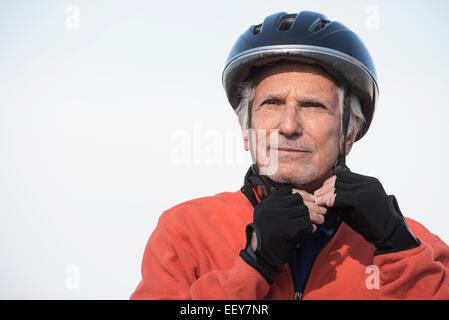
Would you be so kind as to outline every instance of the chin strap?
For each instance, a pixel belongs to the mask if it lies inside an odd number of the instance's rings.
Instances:
[[[257,167],[257,164],[255,155],[253,151],[253,137],[251,127],[252,110],[252,106],[253,100],[251,100],[248,105],[247,124],[248,144],[251,157],[252,161],[252,166],[256,166]],[[258,173],[258,169],[257,168],[257,173]]]
[[[244,182],[245,186],[264,185],[269,196],[273,191],[277,189],[273,182],[266,177],[262,175],[260,175],[260,171],[257,165],[256,158],[254,153],[253,138],[251,127],[251,122],[252,106],[253,100],[250,100],[248,107],[248,115],[247,119],[248,137],[249,149],[251,156],[252,164],[245,177]],[[252,188],[245,188],[247,191],[247,193],[252,192]]]
[[[346,163],[346,140],[350,117],[350,105],[351,101],[349,91],[348,89],[345,94],[343,111],[342,122],[343,145],[340,149],[339,154],[338,161],[336,165],[334,166],[333,170],[335,173],[335,167],[340,167],[347,168]]]

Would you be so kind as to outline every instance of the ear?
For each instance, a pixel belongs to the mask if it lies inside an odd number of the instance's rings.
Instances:
[[[352,148],[354,141],[354,139],[348,140],[350,139],[347,139],[346,144],[346,157],[349,154]]]
[[[249,151],[249,140],[248,131],[249,130],[241,128],[243,129],[241,129],[243,139],[244,141],[244,149],[247,151]]]
[[[357,128],[357,130],[353,130],[353,132],[347,137],[346,142],[346,156],[349,154],[355,141],[356,135],[360,126],[360,121],[361,120],[357,119],[357,123],[355,128]]]

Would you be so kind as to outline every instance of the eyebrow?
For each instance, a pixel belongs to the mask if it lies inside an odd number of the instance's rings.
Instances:
[[[268,94],[268,95],[261,98],[262,103],[263,102],[269,100],[273,100],[285,102],[285,96],[284,96],[280,94]]]
[[[304,98],[306,99],[297,100],[298,104],[301,106],[308,106],[312,105],[313,106],[320,106],[322,107],[329,108],[329,104],[326,102],[322,102],[322,100],[314,98]]]
[[[330,108],[330,104],[322,99],[321,99],[314,97],[308,97],[295,101],[297,102],[299,106],[311,106],[309,105],[316,106],[321,106],[326,108]],[[278,101],[282,103],[285,103],[285,96],[280,94],[268,94],[268,95],[261,98],[261,103],[260,101],[259,105],[263,103],[268,100],[273,100]]]

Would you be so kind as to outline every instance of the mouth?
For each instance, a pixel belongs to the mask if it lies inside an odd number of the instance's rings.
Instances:
[[[276,148],[270,148],[274,151],[277,151],[279,155],[285,154],[292,155],[301,155],[310,154],[311,152],[311,151],[303,149],[298,148],[286,147],[280,147]]]

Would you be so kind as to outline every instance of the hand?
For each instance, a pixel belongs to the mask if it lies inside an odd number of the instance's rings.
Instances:
[[[293,194],[294,193],[298,193],[302,196],[304,204],[308,207],[309,215],[311,221],[313,226],[313,232],[317,231],[316,230],[316,224],[323,224],[325,220],[325,216],[327,212],[327,210],[326,206],[322,204],[318,204],[316,201],[315,195],[313,195],[303,190],[297,189],[292,189]]]
[[[392,195],[388,196],[378,179],[354,173],[345,167],[336,167],[334,170],[335,175],[325,181],[320,189],[316,190],[314,194],[317,205],[323,205],[342,209],[337,211],[340,218],[355,231],[362,235],[365,239],[375,245],[378,250],[377,254],[381,253],[401,251],[413,248],[419,245],[419,241],[412,234],[399,208],[396,198]]]
[[[279,267],[287,262],[290,258],[298,244],[302,235],[313,231],[313,226],[309,216],[308,208],[304,203],[302,197],[299,193],[292,193],[292,189],[288,187],[283,187],[255,206],[253,223],[249,224],[246,229],[247,241],[247,249],[241,251],[240,256],[250,265],[262,274],[270,284],[279,272]],[[250,244],[254,233],[257,240],[257,246],[251,246]],[[248,247],[252,247],[255,257],[251,257],[251,252],[248,252]]]
[[[336,176],[334,175],[324,181],[323,185],[318,189],[314,192],[314,199],[317,206],[324,206],[329,208],[334,206],[333,205],[336,197],[335,188]]]
[[[318,206],[315,202],[314,195],[311,194],[303,190],[297,189],[292,189],[292,193],[297,193],[301,195],[304,203],[308,208],[310,220],[311,220],[313,229],[312,232],[315,232],[317,228],[315,224],[320,224],[324,223],[325,219],[325,215],[327,212],[327,208],[324,206]],[[257,248],[257,237],[255,232],[253,231],[251,236],[251,240],[250,244],[253,251],[256,252]]]

